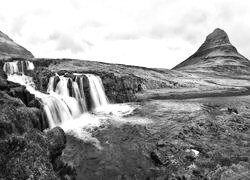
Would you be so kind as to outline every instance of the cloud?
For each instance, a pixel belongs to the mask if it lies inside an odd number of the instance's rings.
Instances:
[[[80,29],[89,28],[99,28],[103,26],[104,25],[100,22],[92,20],[94,21],[92,21],[88,20],[90,21],[85,22],[79,26]]]
[[[152,28],[150,32],[150,36],[153,38],[159,39],[166,38],[167,38],[180,35],[185,31],[185,29],[183,25],[179,26],[179,25],[174,26],[170,26],[162,25],[158,24],[160,25],[157,25],[153,27]]]
[[[11,35],[17,35],[15,34],[19,35],[22,35],[22,30],[25,25],[26,21],[26,17],[27,16],[24,15],[20,16],[14,19],[12,23],[13,24],[11,30]]]
[[[140,38],[140,35],[139,35],[135,33],[110,33],[112,34],[108,34],[105,38],[107,40],[135,40]]]
[[[71,58],[91,59],[99,61],[114,62],[147,66],[152,67],[161,67],[170,68],[179,63],[195,52],[204,40],[206,36],[218,27],[224,29],[229,35],[231,41],[243,55],[250,57],[249,49],[250,45],[248,39],[250,38],[248,21],[250,18],[250,3],[247,1],[238,2],[234,0],[212,0],[208,1],[194,0],[190,1],[184,0],[104,0],[36,0],[9,0],[2,3],[0,7],[0,30],[8,35],[14,40],[32,52],[36,57]]]
[[[93,44],[86,40],[79,40],[75,39],[71,36],[63,33],[57,32],[55,32],[49,36],[49,40],[51,40],[55,41],[57,45],[56,46],[56,50],[60,50],[58,51],[64,50],[68,50],[72,52],[73,53],[77,53],[85,51],[85,48],[93,46]]]
[[[0,15],[0,21],[5,21],[5,17]]]

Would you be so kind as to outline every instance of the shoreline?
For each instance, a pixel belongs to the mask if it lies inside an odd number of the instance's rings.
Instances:
[[[173,91],[169,92],[153,93],[154,92],[147,94],[138,94],[136,95],[138,103],[139,102],[147,100],[158,100],[177,99],[193,99],[197,98],[214,97],[220,97],[241,96],[250,95],[250,87],[243,87],[247,89],[237,89],[231,88],[233,89],[217,90],[213,90],[205,92],[199,91],[195,92],[195,91],[184,92],[180,93],[181,92],[175,93]]]

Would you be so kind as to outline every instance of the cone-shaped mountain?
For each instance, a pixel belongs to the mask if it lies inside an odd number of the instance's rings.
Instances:
[[[208,70],[231,71],[229,70],[235,71],[235,69],[243,68],[241,73],[245,73],[243,72],[250,67],[250,63],[248,59],[245,58],[245,57],[238,53],[237,49],[232,45],[227,34],[224,30],[217,28],[212,33],[207,36],[205,41],[195,53],[187,59],[173,68],[173,69],[178,70],[200,70],[204,69]]]

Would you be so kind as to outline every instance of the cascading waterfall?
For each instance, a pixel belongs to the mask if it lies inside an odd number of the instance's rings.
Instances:
[[[103,85],[101,80],[99,76],[94,75],[90,74],[86,74],[87,77],[89,81],[90,90],[91,98],[93,106],[93,109],[96,109],[109,104],[108,101],[108,100],[105,94]]]
[[[12,62],[8,62],[4,63],[3,69],[6,73],[7,75],[11,75],[15,73],[19,73],[20,72],[18,66],[18,61],[14,61]]]
[[[67,83],[67,79],[63,77],[61,83],[62,88],[60,88],[60,93],[56,93],[51,91],[48,95],[35,90],[35,85],[31,77],[25,75],[26,70],[34,70],[34,64],[29,61],[14,61],[12,62],[6,62],[3,67],[3,71],[4,70],[8,76],[8,80],[24,85],[30,93],[34,94],[36,97],[40,98],[43,104],[44,111],[46,115],[50,128],[52,128],[61,124],[66,121],[69,121],[80,116],[82,113],[82,108],[79,108],[79,103],[77,99],[73,97],[69,97],[67,90],[66,92]],[[50,81],[48,90],[53,88],[53,78]],[[77,92],[77,90],[74,91]]]
[[[27,69],[28,70],[34,70],[35,68],[34,64],[32,63],[34,62],[26,61],[25,61]]]
[[[50,95],[57,96],[61,97],[62,101],[66,104],[73,119],[79,117],[82,113],[87,112],[87,108],[84,90],[83,81],[83,76],[86,76],[88,78],[90,93],[91,102],[92,106],[91,108],[92,110],[96,110],[101,107],[108,105],[108,100],[105,94],[103,85],[101,80],[98,76],[90,74],[74,74],[76,79],[72,80],[71,78],[57,75],[50,78],[47,91]],[[55,82],[55,79],[57,79],[57,82]],[[49,123],[52,124],[54,123]]]
[[[30,93],[41,99],[43,105],[43,109],[46,115],[50,129],[56,126],[62,127],[67,132],[85,141],[93,142],[98,148],[101,148],[98,140],[92,137],[88,131],[93,127],[98,127],[103,123],[103,119],[107,114],[110,121],[110,115],[115,115],[117,120],[119,116],[125,115],[131,113],[133,109],[129,106],[111,104],[110,105],[106,96],[102,82],[99,76],[88,74],[74,74],[68,77],[56,75],[50,78],[47,90],[47,94],[37,91],[34,83],[32,77],[26,76],[26,70],[32,70],[35,68],[33,63],[29,61],[15,61],[11,62],[6,62],[3,67],[4,70],[8,76],[8,80],[24,85]],[[87,108],[86,103],[85,92],[88,93],[88,97],[91,105],[90,109],[94,111],[94,114],[87,113]]]
[[[91,103],[92,107],[91,108],[92,110],[96,110],[101,107],[108,105],[108,100],[105,94],[102,82],[99,76],[88,74],[75,74],[75,78],[73,81],[71,78],[57,75],[50,78],[47,91],[50,95],[43,94],[35,90],[35,87],[31,77],[25,76],[26,70],[32,70],[35,68],[33,63],[29,61],[15,61],[11,62],[5,62],[3,69],[7,73],[9,80],[26,85],[28,89],[38,97],[40,97],[43,103],[45,112],[51,128],[67,120],[70,120],[79,117],[82,113],[87,112],[87,108],[86,101],[83,84],[83,76],[86,76],[88,78]],[[22,76],[21,78],[16,74],[21,74]],[[58,80],[55,83],[55,78]]]
[[[73,96],[75,97],[79,104],[81,108],[82,112],[86,112],[87,110],[85,97],[84,92],[82,94],[78,86],[77,82],[73,82],[72,84],[73,90],[74,91]]]
[[[56,76],[50,78],[47,91],[49,93],[55,93],[62,96],[66,103],[70,100],[73,101],[73,98],[76,102],[75,107],[74,109],[78,111],[75,113],[75,117],[87,111],[85,98],[83,90],[81,93],[80,89],[84,88],[82,87],[79,88],[77,82],[73,81],[69,78],[68,77],[60,76],[56,75]],[[55,83],[55,77],[58,77],[59,79],[59,80],[56,85]],[[70,104],[73,105],[73,104],[74,103]]]
[[[12,62],[6,62],[3,67],[3,70],[7,73],[5,74],[11,75],[20,73],[18,74],[25,74],[25,71],[28,70],[34,70],[34,66],[33,62],[27,61],[14,61]]]
[[[42,100],[44,104],[44,107],[43,107],[47,117],[49,124],[50,127],[54,127],[61,124],[62,123],[67,121],[73,119],[69,110],[68,106],[64,103],[62,102],[60,98],[53,96],[49,96]]]

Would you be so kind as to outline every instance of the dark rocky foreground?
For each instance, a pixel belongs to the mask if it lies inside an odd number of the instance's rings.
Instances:
[[[99,150],[90,143],[85,143],[73,137],[69,136],[66,148],[64,151],[63,159],[69,163],[74,164],[77,170],[77,179],[186,179],[222,179],[229,180],[242,179],[247,180],[250,176],[250,100],[249,96],[237,97],[209,98],[182,100],[166,100],[148,101],[139,103],[139,107],[128,119],[132,118],[135,122],[139,119],[146,119],[147,123],[143,124],[129,123],[112,123],[92,132],[96,138],[100,141],[103,149]]]
[[[63,130],[59,127],[43,132],[44,123],[42,116],[42,112],[39,108],[38,104],[40,103],[31,103],[37,100],[23,87],[17,84],[6,81],[6,76],[1,69],[0,72],[0,149],[0,179],[52,179],[73,179],[75,175],[75,169],[61,160],[60,156],[66,144],[66,136]],[[30,107],[35,104],[38,106],[38,107]]]

